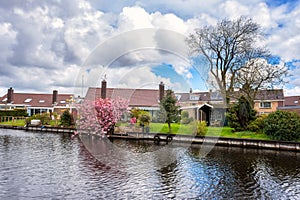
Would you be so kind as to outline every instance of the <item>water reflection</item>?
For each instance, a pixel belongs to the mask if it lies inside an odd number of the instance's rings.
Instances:
[[[6,130],[0,130],[0,199],[300,199],[300,157],[299,153],[280,151],[274,151],[220,147],[216,147],[206,156],[198,145],[181,145],[155,145],[151,142],[136,141],[114,140],[113,143],[91,137],[71,139],[69,135],[64,135]]]

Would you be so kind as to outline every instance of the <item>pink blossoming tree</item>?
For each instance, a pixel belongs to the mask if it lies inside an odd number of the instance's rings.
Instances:
[[[119,98],[115,99],[110,99],[106,98],[106,99],[99,98],[94,101],[86,100],[82,103],[77,105],[78,114],[79,114],[77,121],[77,129],[80,131],[95,134],[101,135],[103,136],[112,132],[115,124],[119,121],[123,113],[127,111],[128,105],[128,101],[124,99]]]

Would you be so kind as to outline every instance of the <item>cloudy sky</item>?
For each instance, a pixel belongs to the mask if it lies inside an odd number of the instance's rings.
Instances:
[[[292,76],[288,78],[289,83],[284,86],[285,95],[300,95],[300,1],[290,0],[212,0],[208,1],[200,0],[163,0],[157,1],[137,0],[116,0],[112,1],[102,0],[41,0],[37,1],[29,0],[0,0],[0,95],[4,95],[9,87],[13,87],[16,92],[34,92],[51,93],[55,88],[61,93],[75,93],[79,95],[85,94],[87,86],[99,86],[101,79],[106,78],[110,87],[151,88],[157,88],[160,81],[164,82],[168,87],[176,91],[188,91],[191,86],[195,90],[206,90],[205,80],[207,73],[207,69],[202,62],[196,67],[192,65],[187,56],[183,44],[184,38],[196,28],[206,25],[212,25],[224,18],[233,19],[243,15],[250,16],[255,22],[259,23],[266,34],[264,43],[271,51],[273,55],[278,57],[281,64],[287,63]],[[165,31],[158,32],[161,29]]]

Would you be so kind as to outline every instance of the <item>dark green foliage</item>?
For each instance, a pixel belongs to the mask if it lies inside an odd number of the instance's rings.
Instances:
[[[268,115],[264,114],[265,115],[261,115],[258,117],[253,121],[251,121],[247,128],[247,130],[258,133],[263,133],[263,130],[265,126],[265,122],[264,124],[266,118],[267,118]]]
[[[26,119],[26,123],[30,123],[32,119],[33,120],[36,119],[40,120],[42,125],[49,125],[51,120],[50,114],[48,113],[40,113],[42,114],[37,114],[30,117]]]
[[[229,126],[233,128],[237,131],[240,131],[247,130],[248,125],[251,121],[255,120],[256,116],[256,112],[252,107],[248,100],[243,96],[241,96],[236,104],[233,105],[230,109],[226,116],[228,120],[229,124]]]
[[[62,115],[60,121],[62,126],[66,126],[66,127],[74,125],[74,121],[73,117],[68,110],[65,110]]]
[[[28,114],[26,110],[24,109],[15,109],[13,110],[0,110],[0,116],[8,116],[19,117],[24,116],[24,117],[28,116]]]
[[[179,106],[176,105],[177,101],[176,96],[175,98],[174,94],[172,90],[167,90],[166,95],[161,101],[160,104],[162,109],[161,112],[163,112],[164,110],[165,116],[165,120],[167,124],[168,122],[169,132],[170,133],[172,132],[171,127],[171,123],[178,121],[179,110]]]
[[[264,132],[273,139],[277,140],[290,141],[296,140],[300,139],[300,117],[297,113],[285,111],[276,111],[276,112],[269,114],[265,121],[265,123]]]

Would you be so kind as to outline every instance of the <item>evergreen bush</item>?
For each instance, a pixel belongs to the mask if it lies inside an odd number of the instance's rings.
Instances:
[[[251,121],[247,128],[247,130],[258,133],[263,133],[263,130],[265,126],[265,119],[266,119],[268,115],[264,114],[259,116],[253,121]]]
[[[60,121],[62,126],[68,127],[74,125],[74,121],[73,117],[69,111],[67,110],[65,110],[62,115]]]
[[[247,130],[247,128],[250,122],[256,119],[256,112],[252,107],[248,100],[243,96],[241,96],[238,100],[238,102],[231,106],[228,113],[226,114],[229,124],[230,127],[235,129],[235,131],[242,131]]]
[[[280,111],[280,110],[273,113],[269,114],[264,123],[265,124],[264,131],[265,133],[273,139],[277,140],[290,141],[294,141],[300,139],[300,117],[296,112]]]
[[[0,116],[7,116],[20,117],[24,116],[24,117],[28,116],[28,114],[26,110],[27,109],[15,109],[13,110],[0,110]]]

